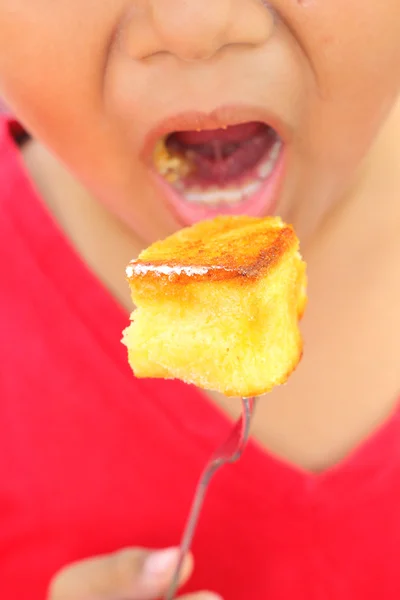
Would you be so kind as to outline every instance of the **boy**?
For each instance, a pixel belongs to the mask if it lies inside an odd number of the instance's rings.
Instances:
[[[399,597],[398,547],[400,542],[400,422],[398,409],[400,338],[399,294],[400,156],[398,145],[400,130],[400,10],[398,0],[212,0],[57,0],[0,0],[0,91],[18,120],[3,120],[1,138],[0,251],[2,270],[0,409],[1,470],[0,485],[0,596],[17,600],[42,600],[50,583],[50,600],[150,599],[162,596],[177,557],[174,550],[149,555],[138,547],[166,548],[178,542],[198,475],[211,452],[224,435],[239,405],[218,396],[207,397],[178,383],[134,380],[119,340],[131,307],[123,268],[143,247],[184,225],[219,213],[278,214],[296,227],[308,265],[310,301],[304,323],[305,357],[288,385],[259,402],[253,442],[241,463],[217,476],[207,501],[193,549],[196,564],[186,592],[209,589],[228,599],[394,599]],[[197,177],[166,181],[153,151],[177,149],[197,162]]]

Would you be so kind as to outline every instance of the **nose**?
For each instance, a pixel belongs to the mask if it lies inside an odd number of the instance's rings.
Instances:
[[[125,26],[124,46],[131,56],[137,59],[144,59],[159,53],[167,53],[185,61],[208,60],[225,47],[234,45],[257,46],[266,42],[272,33],[274,22],[273,15],[262,0],[146,0],[142,10],[132,10]]]

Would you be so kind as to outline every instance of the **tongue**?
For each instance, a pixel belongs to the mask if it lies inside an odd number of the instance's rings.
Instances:
[[[273,130],[264,124],[255,122],[251,122],[222,129],[207,131],[191,131],[177,132],[172,135],[167,143],[171,149],[184,154],[194,164],[194,172],[185,179],[187,184],[220,184],[229,183],[240,178],[245,175],[259,163],[276,138]]]
[[[248,122],[241,124],[227,127],[226,129],[195,131],[188,131],[176,132],[174,135],[175,139],[183,145],[200,145],[215,141],[239,143],[249,139],[267,127],[263,124],[258,122]]]

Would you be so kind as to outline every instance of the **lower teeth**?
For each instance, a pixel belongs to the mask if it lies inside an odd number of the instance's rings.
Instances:
[[[227,188],[212,187],[204,191],[194,188],[190,188],[186,190],[181,190],[182,194],[188,202],[206,204],[216,206],[222,204],[228,204],[233,205],[238,203],[257,192],[263,183],[262,180],[254,179],[242,187],[234,186]]]
[[[177,178],[168,178],[173,187],[190,203],[214,206],[223,205],[234,205],[239,203],[256,193],[273,171],[281,151],[282,143],[280,140],[276,140],[268,153],[267,157],[258,165],[253,176],[244,181],[239,184],[221,187],[215,185],[204,189],[199,186],[187,186],[184,182],[184,178],[177,176]]]
[[[257,173],[260,178],[264,180],[268,178],[272,172],[279,156],[282,144],[280,140],[276,140],[268,155],[259,165],[257,169]]]

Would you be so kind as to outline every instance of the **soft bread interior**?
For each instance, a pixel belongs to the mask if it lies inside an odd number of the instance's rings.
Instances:
[[[128,359],[137,377],[177,378],[205,389],[216,390],[228,396],[254,396],[270,391],[274,386],[285,382],[300,360],[302,352],[302,341],[298,324],[306,303],[305,287],[306,283],[305,266],[298,252],[298,245],[294,243],[265,274],[246,281],[239,278],[211,281],[198,279],[181,286],[178,293],[175,285],[166,278],[131,286],[132,297],[137,309],[133,312],[131,325],[124,332],[124,342],[128,348]]]

